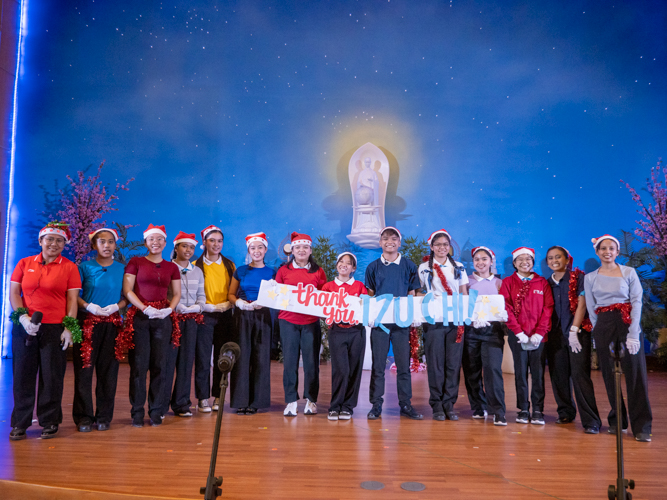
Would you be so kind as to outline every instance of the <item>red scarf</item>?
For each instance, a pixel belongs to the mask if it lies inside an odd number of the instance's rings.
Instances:
[[[439,278],[446,292],[451,296],[453,296],[453,292],[439,264],[436,262],[434,267]],[[463,338],[464,330],[464,326],[460,324],[457,328],[457,332],[456,343],[461,343]]]
[[[578,280],[579,276],[585,273],[578,268],[576,268],[570,272],[568,296],[571,314],[574,316],[578,306]],[[582,329],[588,332],[592,331],[592,324],[587,314],[581,325]]]
[[[617,310],[621,312],[621,318],[625,324],[630,325],[632,321],[631,317],[632,305],[629,303],[617,303],[610,305],[596,308],[595,311],[598,315],[603,312],[608,312],[612,311]]]
[[[95,325],[103,323],[112,323],[119,330],[123,325],[122,319],[119,313],[116,312],[108,316],[99,316],[91,314],[87,314],[82,325],[83,338],[80,349],[83,364],[83,368],[87,368],[91,366],[91,355],[93,350],[92,343],[92,334]],[[118,348],[118,342],[121,336],[122,335],[117,335],[116,342],[116,352]]]

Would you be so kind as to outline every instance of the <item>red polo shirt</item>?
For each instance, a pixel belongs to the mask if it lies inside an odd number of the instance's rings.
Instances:
[[[324,271],[320,268],[315,272],[309,273],[307,268],[295,268],[291,262],[287,265],[284,265],[278,269],[275,280],[278,283],[296,286],[300,283],[306,285],[311,284],[319,291],[326,282],[326,276]],[[283,319],[297,325],[304,325],[316,322],[319,318],[315,316],[307,315],[281,310],[279,314],[279,319]]]
[[[346,282],[341,282],[337,278],[333,281],[327,282],[322,288],[323,291],[332,292],[337,293],[340,288],[344,288],[347,294],[351,296],[359,296],[363,294],[368,294],[368,290],[362,282],[352,278]],[[353,326],[347,323],[337,323],[336,326],[343,328],[348,328]]]
[[[43,265],[43,258],[41,253],[37,255],[24,258],[19,261],[12,274],[10,281],[21,285],[23,306],[29,309],[29,316],[40,310],[43,314],[42,324],[60,324],[67,313],[67,291],[81,289],[81,281],[77,266],[72,262],[61,255],[51,263]]]

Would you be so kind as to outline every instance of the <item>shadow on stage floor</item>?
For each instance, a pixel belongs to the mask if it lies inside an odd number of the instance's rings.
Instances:
[[[321,365],[319,415],[305,417],[301,400],[298,418],[283,418],[282,364],[272,363],[272,405],[269,411],[250,416],[238,416],[225,405],[217,472],[224,477],[222,498],[245,499],[363,499],[444,498],[527,499],[550,498],[575,499],[606,498],[607,486],[613,482],[616,474],[615,441],[604,426],[601,435],[585,435],[579,420],[566,426],[555,425],[556,410],[547,375],[546,426],[515,424],[515,396],[513,376],[505,375],[508,427],[495,427],[490,419],[473,421],[462,382],[456,407],[462,419],[457,422],[431,420],[426,373],[413,374],[413,405],[425,415],[423,422],[399,418],[394,374],[387,373],[387,393],[382,420],[367,421],[369,372],[364,372],[359,405],[351,421],[328,422],[326,412],[330,398],[330,365]],[[121,363],[114,419],[109,432],[78,433],[71,417],[73,370],[68,366],[65,384],[64,419],[57,439],[41,440],[39,426],[29,428],[27,441],[9,442],[11,403],[11,359],[0,361],[0,417],[4,434],[0,439],[0,499],[118,499],[139,496],[153,498],[202,498],[198,489],[206,483],[216,413],[180,418],[168,413],[161,427],[132,428],[128,397],[129,366]],[[667,373],[649,373],[649,385],[654,417],[653,443],[637,443],[630,432],[625,438],[626,477],[636,480],[635,500],[667,498],[665,433],[667,397]],[[597,398],[604,424],[609,407],[599,371],[593,374]],[[403,482],[420,482],[427,488],[418,493],[402,490]],[[384,483],[382,491],[368,491],[359,487],[364,480]]]

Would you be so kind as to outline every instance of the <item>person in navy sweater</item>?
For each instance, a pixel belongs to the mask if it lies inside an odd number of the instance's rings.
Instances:
[[[284,311],[279,312],[280,335],[283,352],[283,382],[286,406],[283,416],[297,416],[299,354],[302,353],[304,377],[304,397],[306,398],[305,415],[313,415],[317,413],[317,401],[319,390],[319,359],[321,343],[321,331],[319,317]],[[319,290],[326,282],[326,275],[312,256],[312,240],[309,235],[293,232],[291,236],[291,257],[288,263],[278,269],[275,280],[279,283],[296,286],[301,283],[305,286],[310,284]]]
[[[365,328],[364,324],[334,323],[330,326],[329,335],[329,346],[331,354],[332,378],[332,396],[328,415],[328,419],[333,421],[350,419],[357,404],[362,372],[366,341]],[[322,290],[337,293],[342,287],[349,296],[358,296],[369,293],[364,284],[352,277],[357,265],[356,256],[349,252],[343,252],[337,258],[336,268],[338,272],[338,277],[324,285]]]
[[[402,328],[395,324],[388,325],[389,334],[371,323],[372,368],[369,394],[372,407],[368,414],[368,419],[377,419],[381,417],[385,384],[385,370],[390,341],[392,345],[397,371],[397,389],[401,416],[420,420],[424,417],[411,406],[412,389],[411,385],[409,327]],[[387,294],[397,297],[415,295],[415,291],[421,288],[417,266],[399,253],[401,233],[395,227],[385,227],[380,233],[380,245],[383,252],[379,259],[371,262],[366,269],[365,282],[371,297]]]
[[[545,279],[533,272],[535,253],[532,248],[520,247],[513,251],[512,256],[516,272],[503,280],[500,291],[504,298],[508,319],[506,325],[509,330],[508,341],[513,355],[518,413],[516,422],[544,425],[543,407],[545,394],[544,385],[544,370],[545,364],[544,347],[551,324],[551,317],[554,303],[551,288]],[[528,374],[530,370],[532,385],[529,402],[528,385]],[[532,416],[529,412],[531,400],[533,408]]]

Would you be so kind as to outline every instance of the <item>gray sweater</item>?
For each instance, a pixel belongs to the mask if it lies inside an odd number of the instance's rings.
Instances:
[[[635,268],[619,265],[623,277],[612,277],[597,274],[599,269],[586,275],[584,281],[585,297],[587,308],[591,322],[595,327],[597,320],[596,308],[608,306],[617,303],[630,303],[632,307],[631,316],[631,323],[627,337],[639,340],[643,290]]]
[[[203,306],[206,302],[204,283],[204,276],[201,269],[188,263],[188,267],[184,268],[177,264],[178,268],[179,268],[181,280],[181,297],[179,303],[185,306],[191,306],[197,304]]]

